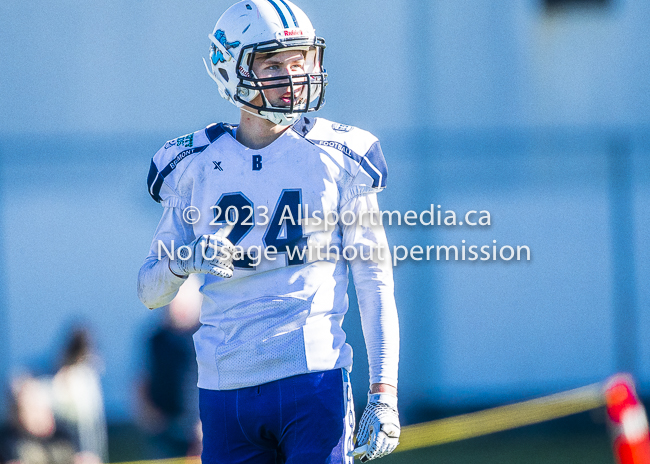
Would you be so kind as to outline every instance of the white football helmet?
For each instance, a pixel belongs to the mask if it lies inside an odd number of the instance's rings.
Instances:
[[[322,65],[325,40],[317,37],[309,19],[303,11],[288,0],[244,0],[230,7],[219,19],[210,37],[210,66],[204,61],[208,73],[218,85],[221,96],[238,107],[246,106],[253,109],[255,114],[281,125],[290,125],[298,119],[302,113],[318,110],[324,103],[325,87],[327,83],[327,74]],[[286,50],[301,50],[305,58],[304,74],[293,74],[286,76],[259,78],[253,73],[252,66],[256,55],[285,51]],[[264,94],[264,90],[283,87],[291,89],[291,103],[286,106],[273,106]],[[259,94],[262,98],[261,106],[251,103]],[[302,91],[293,90],[302,85]]]

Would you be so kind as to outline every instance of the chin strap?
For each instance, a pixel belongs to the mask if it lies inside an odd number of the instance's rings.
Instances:
[[[248,113],[252,115],[263,119],[267,119],[267,118],[259,114],[259,112],[254,112],[250,110],[245,106],[241,106],[240,109],[243,111]]]
[[[290,115],[281,113],[276,113],[269,111],[264,111],[269,116],[260,114],[260,112],[255,112],[250,110],[244,105],[240,107],[240,109],[252,115],[269,121],[277,125],[286,126],[291,126],[294,122],[300,118],[300,115],[296,113]]]

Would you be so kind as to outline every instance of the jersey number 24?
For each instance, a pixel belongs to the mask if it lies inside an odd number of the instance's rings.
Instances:
[[[285,189],[281,193],[263,237],[263,244],[265,248],[274,247],[278,253],[287,253],[287,265],[297,265],[305,263],[304,253],[294,253],[306,246],[306,239],[303,235],[302,225],[296,220],[287,219],[289,216],[294,219],[299,217],[299,206],[301,202],[302,193],[301,189]],[[255,225],[254,205],[252,201],[241,192],[224,193],[213,208],[215,218],[212,224],[226,222],[235,224],[227,238],[235,245],[239,244]],[[235,267],[245,269],[252,269],[255,258],[247,251],[244,257],[233,261]]]

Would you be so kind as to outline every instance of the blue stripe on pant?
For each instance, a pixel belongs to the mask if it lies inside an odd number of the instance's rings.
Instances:
[[[200,389],[199,401],[203,432],[203,443],[202,464],[242,463],[261,464],[298,464],[345,463],[353,461],[346,454],[351,443],[352,428],[348,425],[354,422],[349,380],[345,370],[337,369],[329,371],[303,374],[252,387],[221,391]]]

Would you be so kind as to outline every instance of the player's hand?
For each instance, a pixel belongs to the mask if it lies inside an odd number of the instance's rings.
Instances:
[[[175,257],[169,261],[169,268],[171,272],[180,277],[186,276],[192,273],[204,273],[224,278],[230,278],[233,274],[233,258],[235,253],[235,249],[232,243],[225,237],[232,227],[226,227],[227,230],[220,230],[214,234],[200,236],[186,247],[179,247]]]
[[[390,454],[397,446],[399,442],[400,426],[397,408],[397,397],[389,393],[368,394],[368,402],[360,421],[353,454],[360,456],[360,461],[364,462]]]

